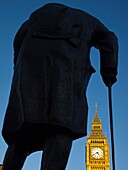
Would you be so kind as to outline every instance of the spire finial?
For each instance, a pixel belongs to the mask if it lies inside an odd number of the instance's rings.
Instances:
[[[100,122],[100,120],[98,116],[98,106],[96,102],[95,104],[95,114],[93,122]]]
[[[99,104],[95,103],[95,112],[98,113],[98,105]]]

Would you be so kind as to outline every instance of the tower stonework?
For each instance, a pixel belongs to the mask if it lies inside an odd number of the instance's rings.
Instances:
[[[109,145],[107,139],[107,138],[102,131],[102,124],[99,118],[98,113],[97,104],[96,106],[96,111],[92,124],[92,129],[90,134],[87,139],[86,146],[86,170],[110,170],[110,162]]]

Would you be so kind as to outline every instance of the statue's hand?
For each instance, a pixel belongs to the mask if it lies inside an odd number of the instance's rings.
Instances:
[[[106,86],[109,87],[113,85],[117,80],[116,76],[117,74],[117,73],[116,69],[112,68],[104,68],[106,69],[102,70],[101,71],[102,78]]]

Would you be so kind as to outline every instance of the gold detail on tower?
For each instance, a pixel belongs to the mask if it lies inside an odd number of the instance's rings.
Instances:
[[[2,164],[0,164],[0,170],[2,170]]]
[[[107,139],[107,138],[102,131],[102,124],[99,118],[98,113],[98,108],[96,103],[96,110],[94,118],[92,124],[92,129],[90,134],[87,139],[86,146],[86,170],[110,170],[110,160],[109,149],[109,145]]]

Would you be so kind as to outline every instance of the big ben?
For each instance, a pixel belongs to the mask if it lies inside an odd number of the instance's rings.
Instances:
[[[102,131],[102,124],[100,118],[99,120],[97,105],[96,106],[96,111],[92,124],[92,129],[90,134],[87,139],[86,148],[86,170],[110,170],[110,162],[109,145],[107,139],[107,138],[103,132]]]

